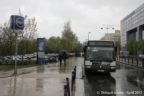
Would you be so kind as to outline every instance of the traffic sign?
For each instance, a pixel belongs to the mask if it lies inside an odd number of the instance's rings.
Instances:
[[[11,23],[10,27],[13,31],[15,34],[15,56],[16,58],[18,49],[17,44],[17,37],[18,35],[16,31],[15,33],[15,30],[19,31],[19,32],[23,30],[24,28],[24,17],[15,15],[12,15],[11,18]],[[15,59],[15,64],[14,75],[18,74],[17,73],[17,59]]]
[[[10,25],[11,29],[19,30],[23,30],[24,28],[24,17],[15,15],[12,15],[11,18],[11,27]]]

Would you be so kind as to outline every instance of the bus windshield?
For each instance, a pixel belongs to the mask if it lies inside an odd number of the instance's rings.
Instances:
[[[113,59],[113,53],[114,55],[113,51],[114,53],[114,48],[110,47],[87,47],[86,54],[86,58],[87,60],[91,60],[104,61],[112,61]]]

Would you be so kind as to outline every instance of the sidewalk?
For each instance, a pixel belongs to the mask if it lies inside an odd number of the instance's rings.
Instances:
[[[36,67],[32,67],[24,68],[17,69],[17,74],[19,75],[29,73],[35,71],[37,66]],[[0,78],[3,78],[12,77],[14,72],[14,68],[13,70],[5,71],[0,71]]]
[[[35,67],[21,69],[17,72],[23,75],[19,75],[6,78],[0,78],[0,96],[64,96],[64,86],[66,83],[66,77],[68,77],[70,82],[69,83],[71,86],[71,73],[75,65],[76,67],[77,65],[77,75],[75,85],[75,90],[71,96],[84,96],[84,83],[82,78],[81,80],[82,74],[81,69],[82,71],[81,64],[81,58],[77,59],[78,58],[71,58],[71,59],[67,61],[67,65],[65,66],[63,65],[60,67],[59,63],[43,65]],[[7,74],[11,75],[13,74],[13,69],[12,71],[8,71]],[[0,76],[4,75],[7,73],[0,73]],[[27,73],[28,74],[23,74],[23,73]]]
[[[77,74],[76,81],[75,86],[76,84],[75,96],[85,96],[84,83],[84,81],[82,77],[82,68],[81,64],[78,64],[77,69]]]

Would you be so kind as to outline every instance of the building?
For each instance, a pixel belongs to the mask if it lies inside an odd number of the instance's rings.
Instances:
[[[115,33],[107,33],[100,39],[103,40],[107,40],[116,41],[120,42],[120,30],[115,30]]]
[[[144,4],[142,4],[142,5],[138,7],[138,8],[133,11],[123,19],[121,21],[121,46],[124,47],[129,40],[136,40],[142,42],[144,42]]]

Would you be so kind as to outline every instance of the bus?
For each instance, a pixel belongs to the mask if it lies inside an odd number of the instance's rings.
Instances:
[[[86,73],[89,70],[93,70],[99,72],[115,72],[116,70],[116,54],[115,49],[116,51],[115,44],[113,41],[88,41],[84,48],[84,69]]]

